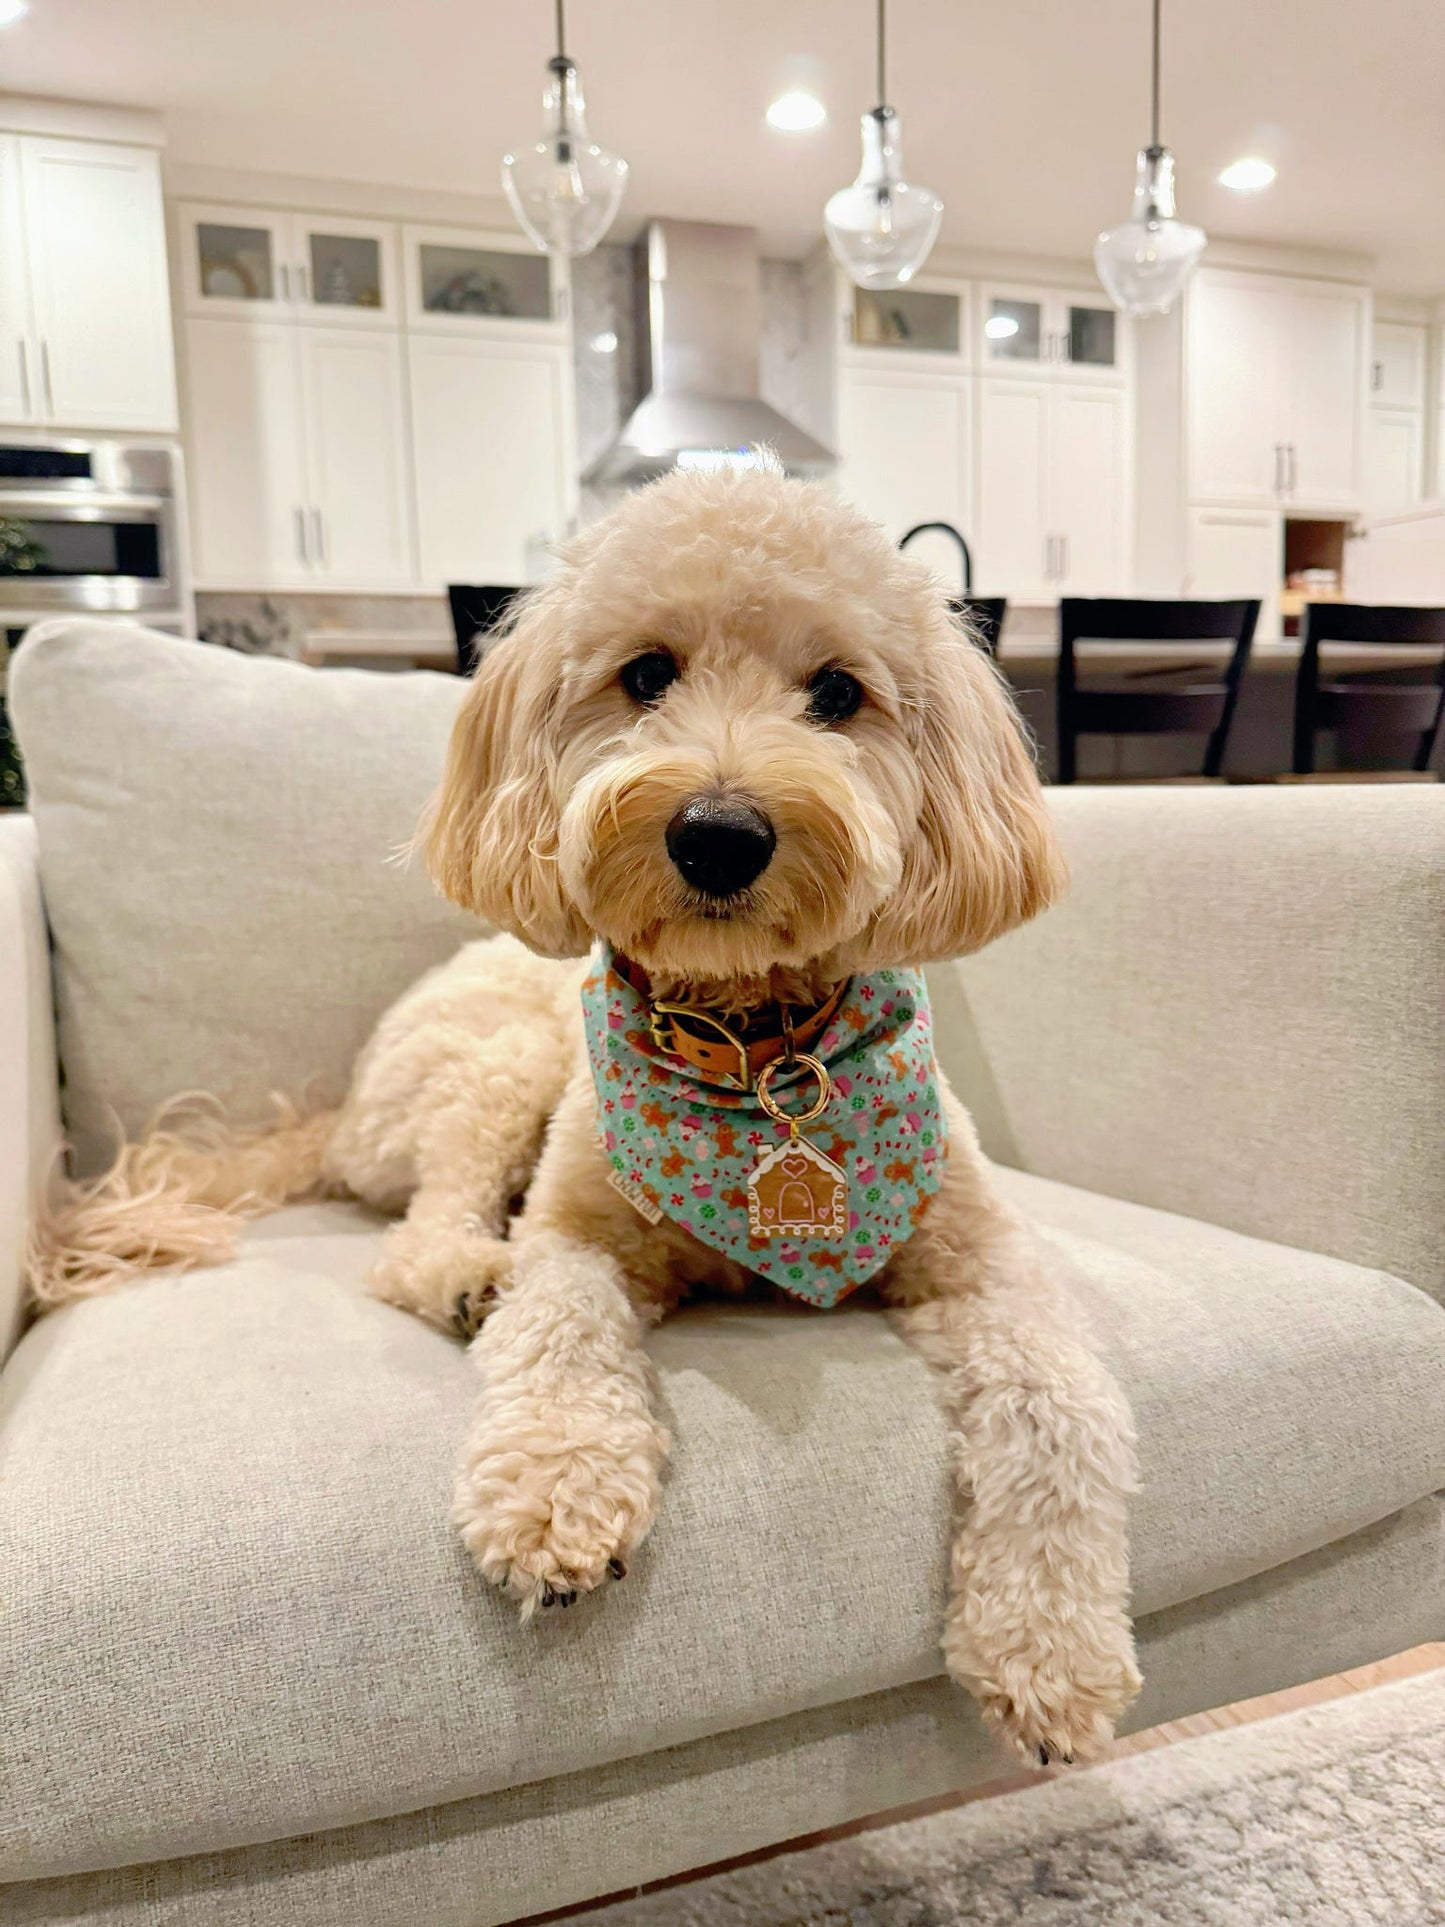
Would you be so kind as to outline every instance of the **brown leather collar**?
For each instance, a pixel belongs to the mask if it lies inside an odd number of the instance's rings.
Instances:
[[[789,1007],[791,1040],[785,1028],[781,1006],[768,1006],[751,1016],[744,1026],[728,1022],[707,1008],[652,1000],[646,974],[629,959],[614,955],[613,965],[648,1002],[652,1040],[662,1054],[679,1059],[709,1079],[728,1078],[745,1091],[752,1089],[761,1070],[793,1051],[810,1051],[837,1013],[849,986],[847,978],[837,985],[822,1003],[806,1010]]]

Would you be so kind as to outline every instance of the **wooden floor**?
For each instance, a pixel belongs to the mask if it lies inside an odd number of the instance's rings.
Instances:
[[[1114,1759],[1147,1752],[1186,1739],[1259,1721],[1445,1666],[1445,1642],[1424,1645],[1371,1665],[1143,1730],[1116,1741],[1105,1758]],[[608,1898],[614,1900],[686,1885],[690,1880],[890,1825],[1031,1787],[1061,1774],[1089,1769],[1056,1767],[1035,1772],[1025,1771],[950,1794],[875,1815],[839,1827],[784,1842],[779,1846],[703,1868]],[[586,1908],[574,1907],[529,1917],[513,1927],[543,1927],[543,1923],[562,1922]]]

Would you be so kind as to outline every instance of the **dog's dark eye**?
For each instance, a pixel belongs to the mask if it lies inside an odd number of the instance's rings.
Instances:
[[[864,691],[858,681],[850,673],[835,667],[827,667],[816,673],[809,683],[809,716],[816,721],[829,724],[844,721],[856,713],[862,703]]]
[[[639,705],[649,706],[657,702],[681,673],[673,656],[666,651],[659,650],[646,653],[627,663],[620,672],[620,681],[628,696]]]

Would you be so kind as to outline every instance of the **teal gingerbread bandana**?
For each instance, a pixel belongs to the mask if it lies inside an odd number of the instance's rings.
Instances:
[[[946,1143],[926,986],[919,971],[885,970],[854,978],[810,1050],[826,1067],[832,1087],[827,1107],[797,1135],[764,1109],[751,1076],[706,1073],[661,1047],[647,1001],[603,950],[581,986],[586,1039],[598,1105],[598,1135],[617,1189],[654,1224],[665,1216],[705,1243],[813,1305],[829,1308],[879,1271],[917,1226],[941,1179]],[[767,1096],[784,1112],[801,1117],[817,1096],[818,1082],[802,1062],[788,1071],[779,1063],[767,1076]]]

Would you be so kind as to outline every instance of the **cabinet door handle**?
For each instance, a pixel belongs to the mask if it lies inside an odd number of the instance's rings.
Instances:
[[[32,411],[32,396],[26,343],[23,337],[17,339],[21,388],[23,400],[23,414],[28,418]]]
[[[53,417],[55,412],[48,341],[43,338],[40,344],[41,367],[45,412],[48,417]]]
[[[1383,386],[1383,363],[1379,360],[1374,360],[1371,367],[1371,390],[1378,392]]]
[[[1273,447],[1274,457],[1274,492],[1281,495],[1284,491],[1284,445],[1276,443]]]
[[[1045,581],[1051,581],[1053,577],[1052,559],[1053,555],[1053,535],[1046,535],[1044,539],[1044,552],[1043,573]]]
[[[298,559],[303,566],[309,566],[310,560],[308,545],[306,516],[303,508],[298,506],[293,511],[295,539]]]
[[[1288,469],[1288,479],[1287,484],[1288,492],[1293,493],[1297,486],[1297,450],[1295,445],[1291,444],[1287,446]]]
[[[285,263],[277,265],[277,277],[280,291],[279,298],[282,302],[290,302],[290,288],[289,269]]]
[[[1066,533],[1057,537],[1059,549],[1058,577],[1062,581],[1067,578],[1069,571],[1069,539]]]
[[[305,303],[310,300],[307,271],[304,266],[298,266],[293,270],[296,280],[297,298]]]
[[[311,509],[315,557],[318,564],[325,567],[327,560],[324,518],[319,506]]]

